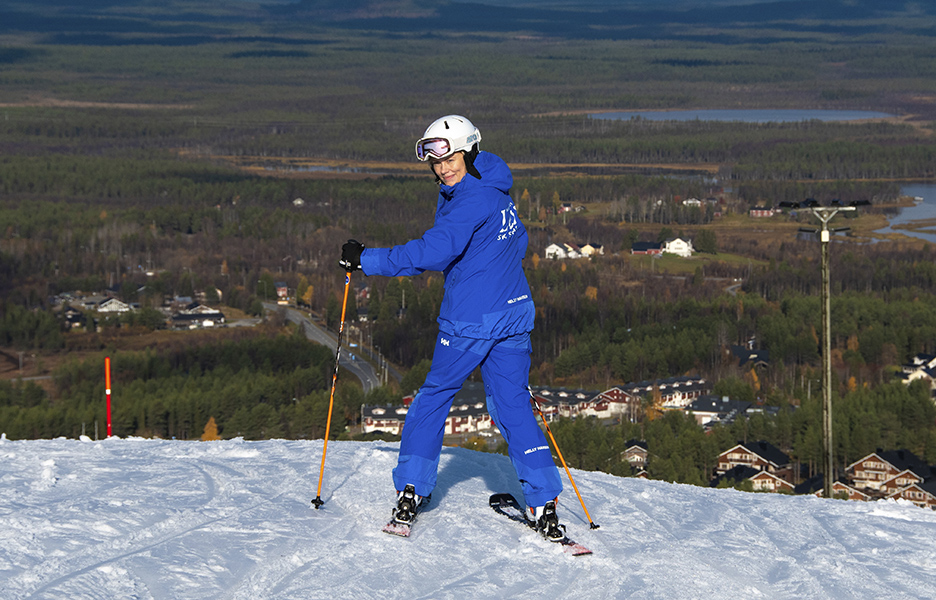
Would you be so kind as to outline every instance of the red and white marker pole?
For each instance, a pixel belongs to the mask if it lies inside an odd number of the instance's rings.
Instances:
[[[111,361],[110,357],[105,357],[105,381],[106,403],[107,436],[108,437],[112,436],[111,404]]]

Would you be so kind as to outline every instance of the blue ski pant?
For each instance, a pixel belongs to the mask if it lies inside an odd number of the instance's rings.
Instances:
[[[454,397],[470,374],[480,365],[485,388],[488,412],[508,444],[508,455],[515,469],[527,506],[540,506],[557,497],[562,490],[561,478],[544,435],[537,422],[530,403],[529,377],[531,345],[528,333],[497,340],[483,340],[458,337],[440,333],[437,339],[431,366],[425,382],[418,392],[405,417],[398,463],[392,474],[396,490],[402,490],[408,484],[413,484],[417,495],[428,496],[435,487],[445,425]]]

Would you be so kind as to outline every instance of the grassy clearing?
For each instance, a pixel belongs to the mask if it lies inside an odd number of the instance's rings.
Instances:
[[[707,266],[719,263],[744,266],[748,265],[754,267],[766,265],[766,261],[756,260],[740,255],[727,253],[709,254],[698,253],[689,258],[669,254],[664,254],[656,256],[642,255],[631,255],[627,256],[628,263],[637,268],[661,274],[666,274],[680,276],[692,276],[698,268],[704,273]]]

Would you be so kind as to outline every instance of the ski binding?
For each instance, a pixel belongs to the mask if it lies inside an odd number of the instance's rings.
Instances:
[[[490,495],[489,504],[495,512],[504,516],[511,520],[522,524],[535,531],[535,524],[525,517],[524,510],[517,500],[510,493],[501,493]],[[564,552],[573,556],[580,556],[592,554],[591,550],[566,536],[564,539],[554,542],[562,546]]]

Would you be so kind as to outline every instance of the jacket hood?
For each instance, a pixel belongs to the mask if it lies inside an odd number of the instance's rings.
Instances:
[[[459,189],[471,187],[491,187],[507,194],[513,185],[512,175],[508,166],[500,157],[488,152],[480,151],[474,161],[474,166],[482,176],[480,180],[468,174],[458,183],[453,186],[440,185],[442,192],[449,196]]]

